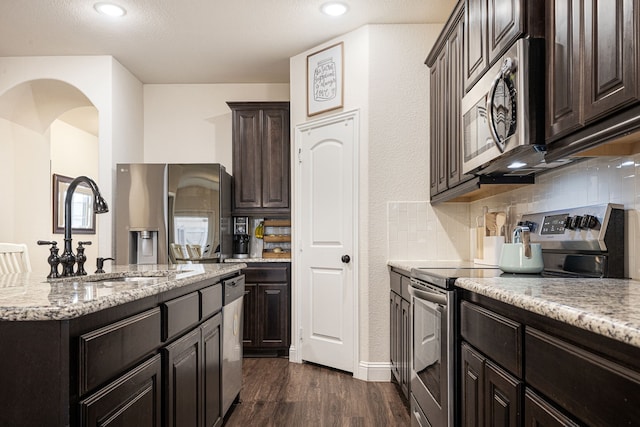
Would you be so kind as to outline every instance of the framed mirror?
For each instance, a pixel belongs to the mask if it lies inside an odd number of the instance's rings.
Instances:
[[[75,190],[72,199],[71,213],[72,233],[77,234],[96,234],[95,224],[96,220],[95,218],[93,194],[90,188],[85,183],[80,183]],[[64,234],[64,206],[67,190],[73,178],[57,174],[53,174],[53,233],[60,234]]]

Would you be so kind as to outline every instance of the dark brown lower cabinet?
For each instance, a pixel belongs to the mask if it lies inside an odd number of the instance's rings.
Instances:
[[[290,340],[290,263],[256,263],[243,270],[246,279],[244,305],[243,340],[243,347],[244,353],[249,355],[253,353],[288,355]]]
[[[462,349],[462,426],[520,426],[521,408],[521,394],[522,382],[517,379],[490,361],[467,344],[463,342]]]
[[[129,426],[152,427],[160,427],[162,423],[161,410],[162,406],[161,377],[161,366],[160,355],[156,355],[125,374],[80,402],[80,426],[124,427]]]
[[[393,271],[390,274],[391,281],[390,300],[390,361],[393,380],[397,382],[404,397],[408,402],[410,390],[410,342],[411,338],[410,333],[410,303],[408,293],[402,294],[408,283],[408,278]]]
[[[222,329],[221,316],[219,315],[206,322],[200,327],[202,339],[203,357],[203,379],[204,387],[203,404],[205,427],[211,427],[221,425],[223,414],[221,412],[221,374],[222,352]]]
[[[205,426],[209,427],[221,424],[222,419],[220,411],[220,354],[221,345],[220,341],[221,315],[219,314],[212,318],[163,349],[164,354],[166,393],[167,405],[165,426],[170,427],[200,427],[205,419]]]
[[[470,292],[462,291],[460,306],[460,376],[461,426],[507,426],[546,427],[587,425],[592,426],[615,426],[640,425],[640,348]]]
[[[579,425],[563,414],[548,402],[527,388],[525,395],[525,402],[524,406],[525,418],[524,425],[528,427],[578,427]]]
[[[462,398],[461,413],[461,425],[468,427],[483,425],[484,413],[484,390],[483,386],[484,376],[484,358],[465,343],[463,343],[461,349],[461,370],[462,374],[461,389]]]

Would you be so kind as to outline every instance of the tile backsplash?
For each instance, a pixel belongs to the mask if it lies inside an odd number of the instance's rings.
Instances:
[[[525,213],[576,207],[607,203],[623,204],[626,212],[625,217],[626,239],[625,243],[626,259],[626,274],[630,277],[640,279],[640,264],[637,260],[640,248],[640,219],[637,212],[640,207],[640,154],[631,156],[590,158],[538,176],[535,185],[526,186],[509,192],[471,203],[469,209],[470,219],[482,214],[482,207],[487,206],[491,210],[503,210],[510,209],[516,220]]]
[[[484,205],[491,211],[510,211],[514,222],[525,213],[560,209],[606,203],[615,203],[624,205],[626,234],[625,244],[626,258],[625,272],[630,278],[640,279],[640,191],[640,154],[627,156],[590,158],[543,174],[536,178],[536,184],[523,187],[485,199],[469,203],[445,203],[432,206],[428,201],[391,201],[387,205],[388,259],[403,260],[469,260],[475,257],[475,245],[471,237],[475,229],[475,218],[481,214]]]
[[[469,206],[465,204],[451,204],[432,206],[426,201],[392,201],[387,204],[388,259],[403,260],[456,260],[469,258]]]

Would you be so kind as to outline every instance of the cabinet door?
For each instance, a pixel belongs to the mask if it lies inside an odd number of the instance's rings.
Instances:
[[[399,370],[401,382],[400,383],[402,391],[406,399],[409,399],[410,385],[410,342],[411,338],[410,333],[410,304],[407,300],[401,299],[401,310],[400,317],[401,329],[400,352],[399,350],[400,358],[400,368]]]
[[[289,172],[290,168],[289,155],[290,140],[289,135],[289,111],[281,109],[264,109],[262,119],[262,208],[276,208],[289,209]]]
[[[485,401],[484,405],[485,421],[485,425],[496,427],[516,427],[521,425],[521,395],[522,383],[489,361],[485,362]]]
[[[547,123],[546,138],[551,140],[561,136],[581,126],[580,110],[581,94],[582,68],[580,64],[580,0],[549,0],[545,2],[546,37],[547,87]]]
[[[260,208],[262,204],[262,169],[261,120],[261,109],[236,109],[233,114],[233,162],[234,192],[234,209]]]
[[[635,0],[584,0],[584,95],[584,121],[588,122],[638,100],[638,47],[640,32],[638,26],[640,10],[634,10],[638,6]]]
[[[461,418],[461,426],[468,427],[481,426],[484,415],[484,358],[465,343],[463,343],[461,353]]]
[[[398,333],[400,308],[398,304],[400,300],[398,295],[394,292],[390,290],[390,357],[391,369],[393,376],[399,385],[401,382],[399,371],[399,362],[400,337]]]
[[[440,103],[439,92],[439,81],[441,73],[437,62],[430,68],[430,145],[430,196],[438,195],[438,170],[440,154],[439,133],[439,117],[442,113],[442,107]]]
[[[524,425],[528,427],[576,427],[579,425],[574,422],[556,409],[549,403],[534,393],[528,388],[525,393],[524,418]]]
[[[464,81],[465,91],[468,91],[471,87],[479,78],[487,67],[488,63],[486,40],[486,28],[487,0],[465,0],[465,15],[466,31],[464,35]]]
[[[130,426],[151,427],[160,427],[162,421],[161,410],[162,406],[161,377],[161,355],[157,355],[139,365],[115,381],[80,402],[80,425],[90,427],[97,426],[112,427],[126,427]]]
[[[451,188],[457,185],[461,181],[462,151],[462,135],[461,131],[462,125],[461,101],[463,94],[462,63],[463,54],[462,50],[463,46],[463,24],[461,21],[450,37],[447,42],[448,68],[448,89],[449,95],[448,99],[449,105],[447,119],[448,136],[446,138],[448,142],[447,169],[448,174],[447,179],[447,187]]]
[[[201,342],[200,329],[196,328],[183,337],[163,349],[165,353],[166,391],[166,427],[200,427],[202,418],[201,408],[202,384]]]
[[[221,338],[222,314],[218,314],[201,325],[201,331],[203,351],[203,382],[204,386],[202,399],[204,415],[204,427],[212,427],[221,425],[222,421],[221,404],[221,362],[222,358],[221,347]]]
[[[488,0],[487,27],[487,45],[489,60],[490,64],[500,57],[524,31],[524,22],[523,17],[524,0]]]
[[[257,326],[258,322],[258,306],[257,291],[258,285],[246,283],[245,286],[245,292],[243,304],[244,304],[243,325],[243,348],[246,349],[254,348],[259,346],[259,342]]]
[[[439,68],[439,74],[437,82],[437,103],[436,107],[439,111],[437,118],[437,138],[436,143],[438,144],[437,171],[437,192],[439,193],[448,189],[448,185],[447,181],[448,173],[447,169],[448,163],[448,147],[449,143],[448,138],[448,111],[449,107],[448,84],[448,70],[447,65],[448,61],[447,50],[445,47],[438,57],[436,66]]]
[[[269,348],[275,347],[279,348],[288,347],[289,343],[289,305],[288,284],[270,284],[266,285],[260,284],[258,288],[259,295],[258,296],[259,301],[258,334],[260,341],[260,347]]]

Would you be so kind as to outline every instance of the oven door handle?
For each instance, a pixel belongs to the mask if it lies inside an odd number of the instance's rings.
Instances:
[[[409,285],[409,293],[416,298],[428,301],[437,304],[445,306],[447,305],[447,300],[446,296],[439,293],[434,293],[417,289]]]

